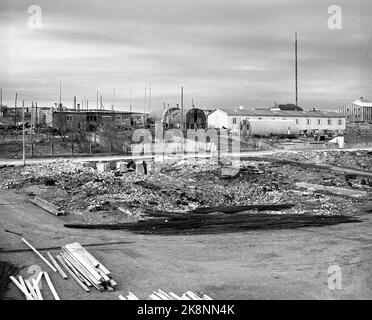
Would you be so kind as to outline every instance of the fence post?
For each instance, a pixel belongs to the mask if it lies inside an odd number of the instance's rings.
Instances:
[[[55,144],[51,143],[51,155],[53,158],[54,154],[54,145]]]
[[[92,143],[90,143],[89,146],[89,153],[92,154]]]
[[[71,148],[71,155],[73,158],[74,150],[74,146],[72,141]]]
[[[34,145],[35,144],[31,143],[31,155],[32,159],[34,155]]]

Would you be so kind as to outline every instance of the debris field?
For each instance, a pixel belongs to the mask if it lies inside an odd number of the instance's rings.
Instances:
[[[153,219],[147,212],[184,213],[191,212],[196,209],[222,206],[229,207],[255,205],[294,204],[280,211],[267,209],[264,213],[277,215],[344,216],[352,215],[370,198],[372,187],[372,177],[367,175],[351,175],[339,171],[323,170],[305,165],[309,163],[331,163],[338,166],[352,167],[366,171],[370,170],[371,162],[371,152],[365,151],[352,152],[342,151],[308,151],[295,153],[279,153],[263,159],[241,159],[239,169],[232,168],[230,160],[222,159],[217,163],[208,160],[172,160],[155,165],[157,169],[145,174],[136,170],[129,163],[125,170],[117,169],[110,170],[113,166],[108,162],[104,167],[108,170],[96,170],[102,164],[76,163],[66,160],[14,168],[3,168],[0,172],[0,188],[17,189],[27,193],[31,198],[35,197],[49,201],[52,205],[62,209],[67,214],[77,218],[82,224],[102,224],[127,223]],[[326,190],[318,190],[315,185],[328,186]],[[256,209],[248,211],[250,215],[257,213]],[[297,161],[287,164],[282,160]],[[332,187],[337,187],[337,193],[332,191]],[[306,187],[301,187],[300,182],[306,183]],[[348,194],[353,190],[353,198]]]

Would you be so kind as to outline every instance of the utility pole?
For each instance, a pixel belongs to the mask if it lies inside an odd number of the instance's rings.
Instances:
[[[112,108],[112,120],[113,124],[115,122],[114,113],[115,97],[115,87],[113,90]]]
[[[25,120],[24,103],[24,99],[22,102],[22,121],[23,137],[23,163],[24,167],[26,163],[26,159],[25,144]]]
[[[114,111],[115,101],[115,88],[113,88],[113,92],[112,107],[112,111]]]
[[[183,133],[184,127],[184,108],[183,101],[184,95],[183,86],[181,86],[181,130]]]
[[[61,111],[62,109],[62,83],[60,79],[59,97],[59,105]]]
[[[97,89],[97,93],[96,106],[97,111],[99,108],[99,93]]]
[[[296,95],[295,99],[296,103],[295,103],[297,107],[298,104],[298,47],[297,36],[297,32],[295,32],[295,91]]]
[[[133,96],[132,87],[130,90],[130,123],[129,125],[131,129],[132,123],[132,110]]]
[[[32,138],[33,136],[34,122],[34,102],[32,102],[31,109],[31,124],[30,139],[31,145],[33,140]]]
[[[2,98],[2,87],[0,90],[0,107],[1,109],[3,105]]]
[[[150,115],[151,107],[151,95],[152,91],[150,90],[152,90],[152,86],[150,82],[149,91],[149,113]]]
[[[15,98],[15,102],[14,117],[14,124],[16,127],[17,123],[17,99],[18,95],[16,92]]]
[[[36,101],[35,103],[35,119],[36,133],[38,133],[38,105]]]
[[[147,87],[145,87],[145,99],[144,103],[143,118],[143,127],[145,124],[145,115],[146,111],[147,97]]]
[[[104,108],[103,107],[102,94],[100,96],[100,104],[102,111]]]

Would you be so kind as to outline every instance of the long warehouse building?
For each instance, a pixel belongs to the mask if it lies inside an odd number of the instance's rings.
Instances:
[[[278,120],[278,124],[283,122],[283,120],[289,120],[292,125],[288,126],[287,130],[293,132],[301,132],[308,133],[322,130],[325,131],[341,131],[346,129],[346,117],[336,112],[316,111],[276,111],[268,109],[244,109],[238,108],[234,109],[224,108],[217,109],[208,116],[208,126],[211,128],[226,128],[237,134],[244,130],[244,126],[250,121],[262,120],[266,120],[266,125],[269,121],[273,127]]]

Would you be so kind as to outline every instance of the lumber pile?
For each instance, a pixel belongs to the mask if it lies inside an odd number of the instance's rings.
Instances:
[[[58,272],[63,279],[68,279],[68,273],[86,292],[90,292],[90,288],[93,287],[100,291],[112,291],[116,288],[117,284],[112,278],[111,272],[100,262],[92,255],[80,244],[76,242],[63,246],[60,253],[55,257],[49,252],[47,252],[50,261],[44,256],[25,239],[21,238],[24,243],[54,272]],[[50,280],[47,274],[46,273],[45,277],[49,285]],[[63,271],[66,270],[67,274]]]
[[[38,197],[34,197],[34,199],[30,199],[30,202],[50,213],[51,213],[57,216],[64,215],[65,213],[63,209],[54,205],[46,200],[43,199]]]
[[[85,249],[78,243],[76,242],[63,246],[59,255],[57,255],[57,259],[60,263],[81,287],[87,292],[89,292],[91,287],[93,287],[100,291],[114,291],[117,284],[112,278],[111,272]]]
[[[10,279],[25,296],[26,300],[44,300],[41,290],[41,282],[43,277],[44,277],[49,288],[55,300],[61,300],[47,272],[39,272],[38,277],[31,279],[25,279],[19,275],[18,280],[13,276],[10,276]]]
[[[160,289],[156,290],[158,291],[153,291],[153,292],[149,297],[150,300],[213,300],[212,298],[205,294],[201,293],[196,293],[192,291],[188,291],[181,295],[182,296],[177,295],[173,292],[169,292],[167,293],[164,291]],[[140,300],[137,296],[130,292],[129,293],[125,298],[123,295],[119,295],[119,299],[122,300]]]

